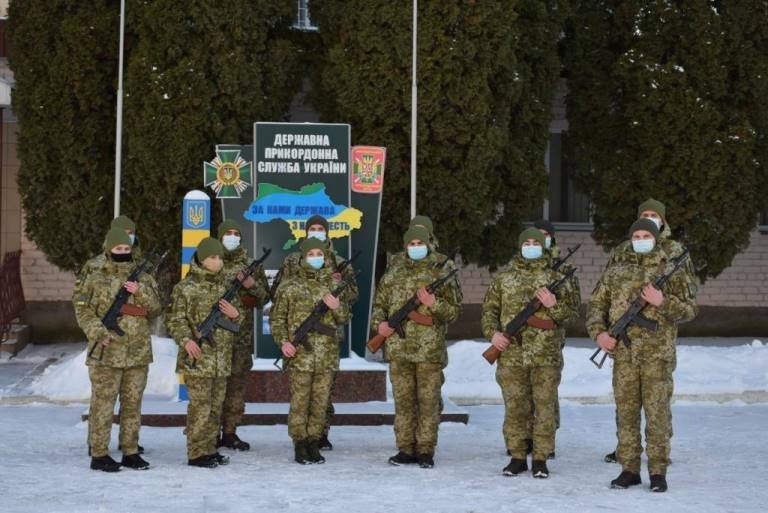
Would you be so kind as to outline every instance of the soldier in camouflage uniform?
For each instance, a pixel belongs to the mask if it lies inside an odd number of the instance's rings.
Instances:
[[[146,469],[150,466],[138,453],[138,438],[141,421],[141,402],[147,380],[148,366],[152,361],[152,354],[149,319],[160,314],[161,308],[156,282],[152,276],[142,274],[137,282],[125,281],[135,265],[131,251],[132,243],[125,231],[115,227],[107,233],[104,246],[105,256],[100,267],[93,267],[85,280],[79,284],[74,299],[75,311],[79,325],[86,335],[89,343],[88,351],[95,350],[87,362],[92,389],[89,416],[89,447],[92,455],[91,468],[111,472],[118,471],[121,465],[135,469]],[[116,295],[123,288],[131,294],[118,322],[125,335],[121,336],[106,329],[101,320],[114,301]],[[120,465],[109,456],[108,451],[115,401],[120,398],[120,448],[124,452]]]
[[[438,251],[438,240],[434,233],[434,226],[432,221],[429,217],[422,215],[417,215],[409,222],[409,228],[416,227],[420,227],[426,229],[429,234],[429,241],[428,246],[430,251],[439,261],[443,262],[442,267],[447,273],[457,268],[454,262],[450,257],[443,254]],[[391,255],[388,264],[388,269],[394,270],[403,265],[408,263],[408,256],[406,251],[402,251]],[[447,345],[445,349],[443,370],[441,372],[441,388],[445,381],[445,377],[444,370],[448,363]],[[455,290],[460,305],[463,301],[463,295],[457,280]],[[442,396],[440,398],[440,412],[442,413],[444,406]]]
[[[642,449],[640,429],[642,409],[646,419],[646,449],[652,491],[662,492],[667,490],[666,471],[669,462],[671,430],[670,404],[673,390],[673,374],[676,364],[676,324],[694,319],[697,310],[692,289],[684,272],[674,273],[662,292],[651,283],[668,269],[669,256],[660,245],[660,233],[657,225],[648,219],[639,219],[630,228],[631,245],[617,252],[617,261],[606,269],[593,292],[588,308],[587,327],[590,335],[604,351],[609,352],[613,358],[613,387],[617,410],[618,459],[623,471],[610,485],[615,488],[625,488],[641,483],[640,471]],[[643,311],[644,316],[658,323],[658,331],[651,331],[632,324],[627,333],[632,342],[629,348],[610,336],[608,329],[629,307],[639,294],[649,304]]]
[[[402,239],[409,258],[398,265],[389,265],[377,288],[372,312],[371,329],[388,338],[385,347],[385,355],[390,364],[390,375],[395,403],[395,437],[399,452],[388,460],[393,465],[418,463],[422,468],[433,468],[439,426],[442,373],[446,357],[445,337],[448,324],[456,320],[460,311],[460,293],[457,281],[451,281],[434,294],[428,293],[425,287],[446,273],[443,267],[444,260],[429,250],[430,233],[423,227],[417,226],[408,229]],[[389,316],[405,304],[416,293],[421,303],[415,313],[419,320],[409,320],[404,325],[405,338],[400,338],[386,322]]]
[[[283,279],[280,284],[270,314],[270,325],[274,340],[285,358],[289,373],[291,397],[288,425],[288,432],[294,444],[296,462],[302,464],[326,462],[319,449],[319,443],[327,417],[326,413],[334,377],[339,367],[338,328],[349,322],[351,317],[348,302],[343,296],[336,298],[330,292],[338,285],[334,276],[333,254],[326,242],[309,236],[301,242],[300,251],[303,259],[291,276]],[[293,333],[312,312],[316,304],[322,301],[330,308],[320,320],[322,327],[309,333],[306,343],[297,348],[292,342]]]
[[[235,336],[232,354],[232,370],[227,382],[226,392],[222,410],[222,434],[217,445],[237,450],[246,451],[250,449],[250,444],[241,440],[236,434],[236,430],[242,419],[245,407],[245,389],[252,366],[253,340],[252,334],[253,320],[253,308],[262,308],[268,299],[269,291],[268,283],[263,268],[260,266],[253,274],[244,280],[239,299],[244,306],[243,317],[240,330]],[[250,262],[247,252],[241,245],[241,227],[233,220],[226,220],[218,226],[217,234],[225,249],[223,275],[225,282],[230,283]]]
[[[659,201],[651,198],[642,203],[638,208],[638,219],[647,218],[654,222],[660,229],[659,244],[669,258],[676,258],[685,251],[685,247],[680,243],[672,239],[672,232],[667,220],[665,205]],[[695,298],[698,290],[699,281],[690,258],[682,269],[687,280],[692,297]],[[621,260],[631,246],[631,241],[625,241],[611,252],[607,266],[610,267]],[[617,454],[615,450],[604,457],[604,462],[617,463]]]
[[[117,228],[124,230],[131,240],[133,260],[137,262],[141,261],[142,255],[138,240],[135,234],[136,230],[135,223],[125,215],[121,215],[112,220],[110,225],[110,229]],[[76,276],[76,280],[73,295],[73,301],[82,293],[82,285],[90,274],[95,270],[101,269],[106,260],[105,254],[103,252],[96,255],[84,263]],[[138,447],[139,454],[144,454],[144,449],[140,444]],[[89,445],[88,450],[88,455],[91,456],[91,449]],[[122,450],[119,446],[117,450]]]
[[[320,215],[314,215],[307,219],[304,225],[305,233],[305,238],[315,238],[328,243],[333,261],[333,269],[337,269],[346,260],[333,250],[333,245],[328,235],[329,231],[328,221]],[[271,289],[276,290],[282,280],[294,275],[301,269],[302,255],[300,250],[287,255]],[[332,450],[333,446],[329,439],[329,434],[331,423],[335,411],[332,401],[329,401],[324,429],[319,444],[321,450]],[[350,311],[358,298],[358,288],[355,281],[351,280],[351,284],[345,291],[343,297]],[[337,283],[344,279],[349,280],[355,273],[353,266],[347,264],[342,273],[335,272],[331,275]],[[344,328],[339,326],[339,343],[344,342]],[[335,388],[337,373],[334,374],[331,390],[331,396]]]
[[[176,371],[183,374],[189,397],[186,428],[188,464],[192,466],[211,468],[229,463],[229,459],[217,452],[217,437],[227,385],[227,377],[231,374],[234,333],[218,327],[213,331],[214,343],[201,344],[195,329],[208,316],[212,306],[218,302],[219,309],[228,320],[240,324],[244,316],[240,314],[241,304],[237,297],[231,302],[221,299],[229,286],[222,271],[224,264],[224,248],[219,240],[208,237],[202,240],[196,248],[195,261],[186,277],[173,288],[171,299],[171,307],[166,319],[166,325],[169,333],[179,346]]]
[[[544,250],[545,237],[538,229],[530,228],[523,231],[518,238],[519,253],[504,270],[494,277],[483,301],[481,321],[484,334],[501,353],[497,363],[496,379],[501,388],[505,404],[504,438],[512,458],[503,471],[503,475],[517,475],[527,470],[527,449],[526,438],[531,417],[533,426],[532,471],[535,478],[546,478],[550,475],[545,461],[554,448],[555,442],[557,393],[562,365],[562,347],[565,336],[564,324],[578,315],[574,298],[578,293],[569,280],[560,288],[557,297],[546,288],[549,283],[562,278],[562,272],[551,270],[551,261]],[[517,340],[510,341],[502,330],[535,296],[543,305],[521,332]]]

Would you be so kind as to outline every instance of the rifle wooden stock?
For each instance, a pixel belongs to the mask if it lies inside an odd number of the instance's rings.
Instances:
[[[501,354],[501,352],[495,346],[491,345],[489,348],[484,351],[482,355],[486,360],[489,364],[493,365],[497,361]]]
[[[382,335],[378,334],[373,337],[367,342],[367,347],[371,353],[376,353],[381,349],[385,342],[387,338]]]

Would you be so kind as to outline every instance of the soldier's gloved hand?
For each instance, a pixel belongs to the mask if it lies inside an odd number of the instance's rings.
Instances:
[[[391,336],[394,332],[394,329],[390,327],[387,321],[382,321],[378,326],[377,330],[378,334],[387,337]]]
[[[649,283],[644,286],[642,290],[641,297],[647,302],[652,305],[656,307],[660,307],[664,300],[664,296],[662,291],[658,289],[652,284]]]
[[[417,291],[417,297],[421,303],[428,307],[434,306],[436,299],[435,295],[428,292],[424,286]]]
[[[335,297],[332,294],[328,293],[323,296],[323,301],[331,310],[335,310],[340,306],[340,302],[339,298]]]
[[[127,292],[128,291],[131,294],[135,294],[139,289],[139,284],[140,283],[127,281],[128,282],[125,282],[123,286]]]
[[[240,282],[244,288],[249,289],[253,288],[256,283],[252,276],[246,276],[242,271],[237,274],[237,278]]]
[[[295,356],[297,351],[296,347],[290,342],[284,342],[281,347],[282,354],[287,358],[291,358]]]
[[[492,337],[491,342],[494,347],[500,351],[504,351],[510,344],[510,340],[502,333],[497,330]]]
[[[223,299],[219,300],[219,308],[222,313],[228,318],[232,320],[239,318],[239,311],[229,302]]]
[[[614,349],[617,343],[616,339],[610,336],[609,332],[603,332],[598,335],[596,342],[602,350],[610,354]]]
[[[545,308],[551,308],[555,306],[557,302],[557,299],[555,295],[545,287],[541,287],[536,292],[536,296]]]
[[[111,344],[112,340],[111,336],[109,335],[107,335],[103,337],[99,342],[102,346],[106,348],[107,347]]]
[[[189,356],[195,359],[199,359],[202,355],[202,351],[198,344],[194,341],[190,339],[185,339],[184,348]]]

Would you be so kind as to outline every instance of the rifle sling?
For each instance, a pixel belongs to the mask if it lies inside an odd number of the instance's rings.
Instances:
[[[318,322],[313,326],[312,330],[322,335],[331,337],[335,337],[337,333],[336,329],[337,328]]]
[[[408,318],[412,321],[417,324],[424,326],[433,326],[434,322],[433,317],[422,314],[414,310],[408,313]]]
[[[553,321],[549,319],[543,319],[532,315],[527,319],[526,324],[529,326],[540,329],[549,330],[554,330],[558,328],[558,325]]]
[[[124,315],[136,317],[147,317],[148,313],[145,308],[134,304],[130,304],[126,303],[127,304],[122,305],[120,312]]]

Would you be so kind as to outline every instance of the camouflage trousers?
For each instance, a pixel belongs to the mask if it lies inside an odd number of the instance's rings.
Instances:
[[[227,385],[227,377],[205,378],[184,376],[189,398],[186,429],[188,459],[193,459],[215,453],[217,449],[217,438],[223,403]]]
[[[116,368],[104,366],[89,366],[89,375],[92,387],[89,414],[89,443],[92,457],[100,457],[108,454],[115,403],[120,398],[120,420],[119,443],[125,456],[138,453],[138,441],[141,422],[141,404],[144,391],[147,382],[148,366],[141,366],[125,368]]]
[[[437,445],[440,414],[442,375],[443,364],[439,363],[413,363],[393,360],[390,364],[390,379],[392,384],[395,407],[394,431],[398,449],[409,454],[433,454]]]
[[[306,372],[290,370],[289,375],[291,399],[288,420],[288,432],[292,440],[318,439],[323,432],[327,417],[327,410],[335,372]]]
[[[222,410],[221,424],[223,433],[234,434],[237,428],[241,423],[245,408],[245,391],[249,375],[253,364],[252,351],[251,346],[237,344],[233,346],[232,359],[232,368],[231,373],[227,380],[226,392]]]
[[[555,426],[556,432],[560,427],[560,412],[559,393],[555,403]],[[534,410],[532,409],[531,414],[528,424],[527,435],[527,439],[533,440],[533,429],[535,414]],[[558,380],[558,389],[562,379],[562,373],[564,366],[564,359],[561,360],[560,372]],[[532,408],[533,408],[533,401],[532,404]]]
[[[527,450],[526,441],[528,434],[528,425],[532,424],[531,437],[533,441],[533,460],[546,460],[549,454],[554,451],[555,445],[557,392],[560,379],[560,367],[546,366],[525,367],[521,366],[498,366],[496,373],[496,379],[501,389],[505,405],[505,418],[503,426],[503,434],[506,445],[514,458],[525,459]]]
[[[671,419],[671,401],[673,390],[673,379],[674,363],[661,361],[643,362],[622,361],[614,360],[613,373],[613,388],[615,397],[618,439],[617,456],[623,470],[640,473],[642,448],[641,441],[641,409],[644,413],[646,421],[645,434],[649,473],[665,475],[670,455],[670,441],[672,432]]]
[[[331,424],[335,413],[335,409],[331,399],[329,397],[328,405],[326,409],[326,419],[323,431],[323,435],[327,437],[330,431]],[[336,380],[338,372],[334,372],[333,375],[330,392],[330,396],[331,398],[335,390]]]

